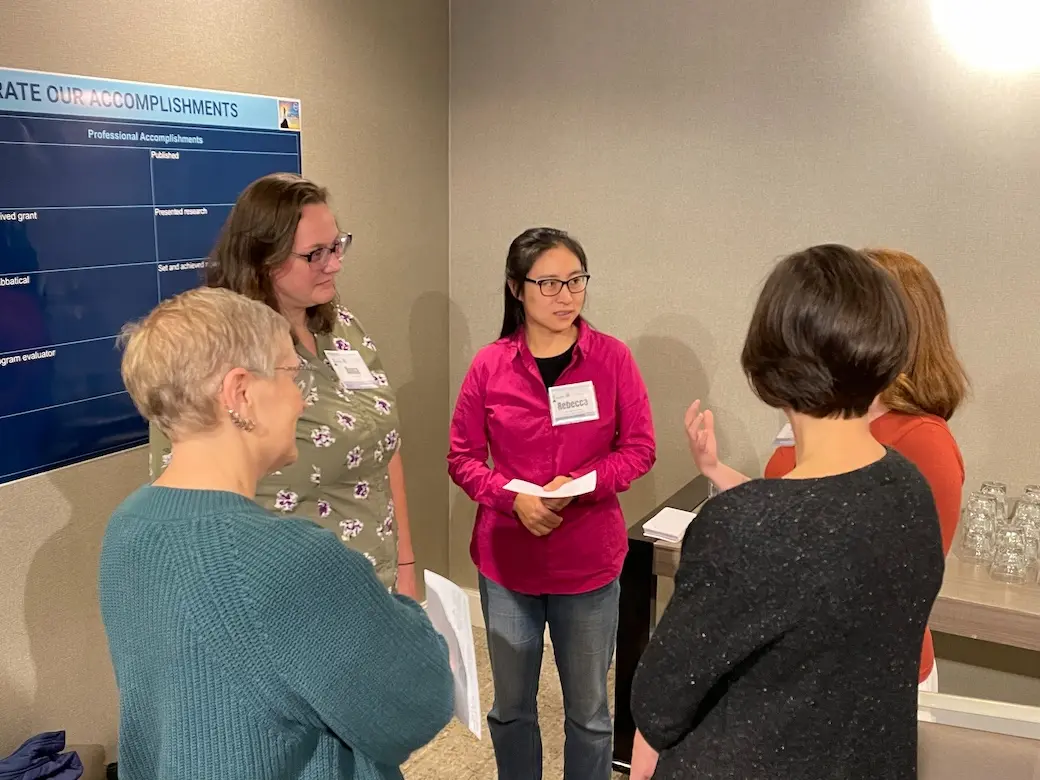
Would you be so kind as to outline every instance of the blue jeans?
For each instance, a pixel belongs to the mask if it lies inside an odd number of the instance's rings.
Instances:
[[[562,687],[565,717],[564,780],[607,780],[611,777],[612,727],[607,690],[607,678],[616,643],[620,586],[618,580],[586,594],[529,596],[511,591],[481,576],[480,591],[495,691],[494,703],[488,715],[488,724],[495,751],[499,780],[539,780],[542,776],[542,748],[537,709],[537,698],[546,624],[548,624]]]

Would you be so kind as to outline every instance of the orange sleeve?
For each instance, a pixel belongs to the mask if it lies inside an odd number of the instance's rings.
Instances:
[[[796,464],[794,447],[790,446],[783,446],[775,449],[766,466],[764,472],[764,477],[769,479],[780,478],[784,476],[794,469]]]
[[[965,476],[961,454],[952,434],[946,426],[933,420],[921,419],[919,424],[910,428],[893,446],[917,467],[928,483],[933,494],[941,527],[944,554],[948,554],[959,522],[961,499]]]

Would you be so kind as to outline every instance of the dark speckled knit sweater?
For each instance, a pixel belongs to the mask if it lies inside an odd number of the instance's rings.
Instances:
[[[920,646],[931,606],[940,588],[944,569],[939,522],[929,486],[914,466],[891,449],[879,462],[848,474],[812,480],[756,480],[731,489],[708,503],[688,530],[677,575],[675,594],[642,660],[635,681],[632,705],[635,719],[648,743],[662,753],[654,779],[725,778],[744,780],[899,780],[916,777],[916,703]]]

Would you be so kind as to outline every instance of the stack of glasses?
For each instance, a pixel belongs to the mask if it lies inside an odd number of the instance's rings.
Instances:
[[[1040,485],[1028,485],[1021,497],[1010,512],[1006,484],[998,482],[984,482],[979,491],[972,492],[962,513],[962,538],[958,556],[962,562],[988,567],[991,579],[1012,584],[1037,583],[1040,564]]]

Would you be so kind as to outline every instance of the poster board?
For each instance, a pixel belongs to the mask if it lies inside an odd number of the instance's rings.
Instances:
[[[199,285],[205,260],[238,194],[254,179],[272,172],[301,172],[301,121],[299,100],[0,68],[0,484],[146,443],[148,427],[136,411],[121,381],[115,340],[124,323],[144,316],[161,300]]]

